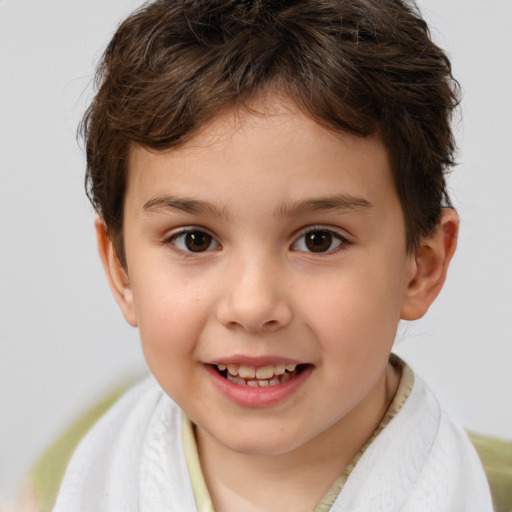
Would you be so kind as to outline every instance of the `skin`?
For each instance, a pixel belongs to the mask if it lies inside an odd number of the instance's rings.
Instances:
[[[125,266],[120,264],[101,218],[97,222],[99,249],[113,293],[128,323],[138,327],[147,364],[162,387],[196,424],[200,460],[216,511],[311,510],[377,427],[396,390],[400,378],[388,363],[399,320],[421,318],[441,289],[456,242],[458,220],[455,211],[446,209],[439,227],[413,254],[406,251],[404,218],[391,175],[386,149],[378,137],[362,138],[328,131],[280,98],[272,98],[262,114],[232,109],[219,115],[179,149],[159,153],[136,146],[131,151],[124,214]],[[269,406],[245,407],[227,398],[214,384],[207,363],[246,358],[287,359],[308,364],[309,375],[289,397]],[[213,237],[206,251],[190,252],[179,234],[182,229],[199,229]],[[311,252],[303,235],[307,231],[327,233],[328,247],[324,252]]]

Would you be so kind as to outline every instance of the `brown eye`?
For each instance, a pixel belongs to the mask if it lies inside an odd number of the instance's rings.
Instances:
[[[324,252],[330,248],[332,243],[332,234],[328,232],[324,231],[318,231],[309,233],[305,237],[305,242],[306,246],[310,251],[315,252]]]
[[[315,253],[323,253],[332,251],[346,242],[341,236],[329,230],[315,229],[306,233],[297,240],[293,247],[294,250]]]
[[[171,238],[171,242],[179,249],[185,252],[199,253],[218,248],[219,246],[212,236],[205,232],[198,230],[191,230],[179,233]]]

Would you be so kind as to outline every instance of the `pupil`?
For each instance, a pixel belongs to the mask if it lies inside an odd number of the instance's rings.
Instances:
[[[210,247],[211,243],[212,237],[206,233],[198,231],[194,231],[186,234],[185,241],[186,247],[192,252],[201,252],[206,250]]]
[[[307,234],[305,242],[309,250],[313,252],[323,252],[329,249],[331,245],[332,241],[332,236],[329,232],[323,231],[316,231]]]

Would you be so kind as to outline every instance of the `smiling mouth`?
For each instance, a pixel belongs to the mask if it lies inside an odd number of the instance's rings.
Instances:
[[[310,365],[306,364],[284,364],[270,365],[259,367],[254,367],[246,365],[230,364],[216,364],[211,366],[224,378],[233,383],[241,386],[260,387],[270,387],[285,383],[292,379]]]

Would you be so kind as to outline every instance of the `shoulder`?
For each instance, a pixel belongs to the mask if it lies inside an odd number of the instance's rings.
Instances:
[[[477,454],[463,429],[442,409],[434,395],[420,377],[415,375],[411,392],[396,415],[368,447],[351,474],[333,511],[363,512],[369,509],[384,512],[492,512],[491,498],[485,474]]]
[[[179,437],[181,421],[181,411],[161,389],[153,378],[149,377],[126,391],[93,427],[81,441],[71,458],[62,481],[54,510],[67,512],[86,509],[100,511],[118,508],[121,503],[135,503],[137,499],[137,491],[138,471],[148,437],[148,432],[165,422],[167,435]]]
[[[90,432],[98,430],[106,435],[114,429],[113,424],[123,423],[123,419],[135,414],[142,422],[144,414],[141,415],[136,403],[155,403],[161,394],[159,387],[150,377],[136,381],[132,379],[118,385],[91,406],[81,413],[66,430],[62,432],[38,459],[32,468],[23,491],[24,496],[30,496],[35,505],[30,508],[44,511],[51,509],[71,458],[81,442],[89,444]],[[102,436],[95,433],[96,443]]]
[[[87,450],[91,450],[96,444],[102,444],[109,441],[112,447],[116,445],[123,433],[132,430],[140,430],[151,415],[163,397],[163,393],[153,377],[148,377],[127,388],[101,417],[88,430],[79,444],[75,454],[79,451],[84,451],[84,444]]]
[[[403,410],[403,426],[420,434],[423,439],[419,442],[423,449],[421,458],[411,459],[422,465],[407,496],[403,511],[436,510],[448,512],[462,510],[466,512],[481,512],[492,511],[492,502],[486,476],[479,457],[474,447],[462,426],[443,409],[434,395],[427,385],[419,376],[415,375],[415,381],[412,393]],[[401,435],[400,429],[396,429],[393,435]],[[418,443],[412,443],[411,447]]]
[[[148,427],[152,418],[162,409],[168,414],[177,418],[181,413],[179,409],[161,389],[152,376],[150,376],[129,388],[112,406],[87,433],[76,449],[71,460],[70,467],[79,459],[83,465],[88,461],[101,463],[110,457],[114,457],[116,451],[125,449],[126,444],[131,445],[132,450],[136,451],[139,443]]]

